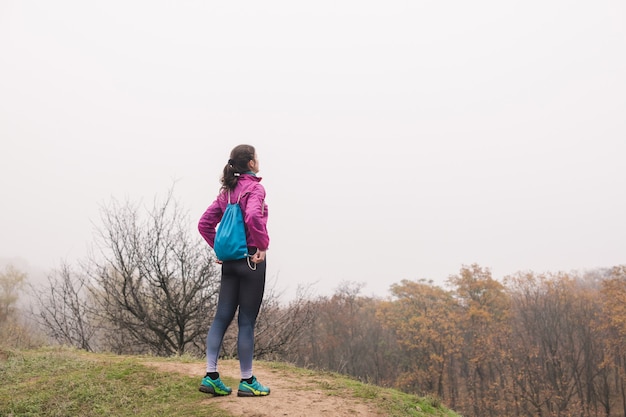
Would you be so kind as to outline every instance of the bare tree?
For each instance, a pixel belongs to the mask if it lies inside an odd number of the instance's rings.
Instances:
[[[40,287],[33,288],[38,311],[33,311],[33,316],[47,335],[59,343],[66,344],[90,351],[94,351],[92,343],[97,331],[90,304],[84,276],[75,274],[67,264],[63,264],[60,269],[51,273],[48,277],[48,285]]]
[[[102,227],[97,230],[96,253],[91,256],[87,264],[86,272],[90,279],[94,313],[105,326],[109,339],[117,350],[131,353],[148,352],[161,355],[182,354],[187,351],[202,352],[207,329],[207,319],[212,316],[217,299],[219,283],[214,264],[215,260],[205,242],[198,236],[190,237],[190,223],[174,199],[171,190],[162,203],[155,200],[153,208],[141,213],[138,206],[130,203],[120,204],[115,200],[109,205],[102,208]]]

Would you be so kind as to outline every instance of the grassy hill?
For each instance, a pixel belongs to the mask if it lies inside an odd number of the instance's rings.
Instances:
[[[94,354],[72,349],[51,347],[34,350],[0,350],[0,417],[45,416],[94,416],[145,417],[164,416],[179,417],[202,416],[227,417],[243,416],[254,417],[277,416],[370,416],[461,417],[432,399],[415,397],[393,390],[368,385],[337,374],[307,370],[280,363],[255,362],[255,372],[261,381],[272,388],[272,394],[266,398],[214,397],[198,392],[198,385],[204,370],[204,361],[191,358],[161,358],[138,356],[120,356],[109,354]],[[225,381],[236,389],[237,384],[238,366],[237,361],[220,361],[220,370]]]

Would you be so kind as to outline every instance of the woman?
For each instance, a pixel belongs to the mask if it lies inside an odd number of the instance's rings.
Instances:
[[[214,247],[217,226],[220,221],[229,201],[238,201],[243,213],[249,257],[231,261],[220,261],[222,272],[220,292],[216,315],[207,335],[207,372],[200,386],[200,391],[216,395],[229,395],[233,390],[224,384],[220,378],[217,368],[217,361],[225,333],[233,318],[238,307],[238,352],[241,374],[241,379],[238,390],[238,396],[264,396],[270,394],[270,389],[262,384],[253,376],[252,365],[254,346],[254,327],[261,304],[264,292],[266,268],[265,256],[269,245],[269,238],[266,227],[268,215],[264,187],[260,184],[261,178],[256,176],[259,170],[259,164],[254,147],[247,145],[239,145],[231,151],[230,158],[223,171],[222,186],[218,196],[201,217],[198,227],[200,233],[210,246]]]

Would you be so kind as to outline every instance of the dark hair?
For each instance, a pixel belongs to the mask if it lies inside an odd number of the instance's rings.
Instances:
[[[222,188],[224,189],[233,190],[237,184],[239,179],[239,174],[249,171],[248,162],[255,159],[255,149],[252,145],[237,145],[230,153],[230,158],[223,171],[223,177],[221,178]]]

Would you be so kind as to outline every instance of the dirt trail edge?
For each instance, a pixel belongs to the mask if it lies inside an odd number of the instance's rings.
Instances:
[[[292,375],[287,370],[271,368],[261,363],[255,362],[254,371],[260,382],[270,387],[272,391],[268,397],[254,398],[237,397],[236,393],[239,380],[239,362],[232,360],[220,360],[219,365],[219,371],[226,383],[233,387],[233,394],[225,397],[214,397],[209,394],[203,402],[218,403],[220,407],[236,416],[257,417],[275,417],[279,416],[300,417],[345,417],[357,415],[367,417],[384,417],[376,409],[375,405],[369,404],[367,399],[347,398],[342,396],[350,393],[336,393],[331,390],[319,388],[326,383],[332,385],[332,380],[326,380],[323,376],[309,375]],[[176,372],[197,377],[199,385],[205,370],[205,364],[141,361],[145,364],[169,372]]]

